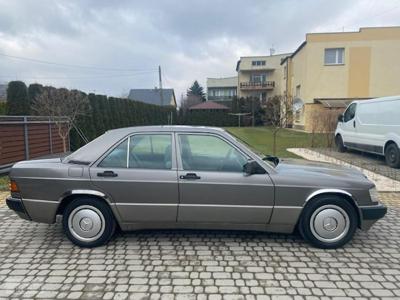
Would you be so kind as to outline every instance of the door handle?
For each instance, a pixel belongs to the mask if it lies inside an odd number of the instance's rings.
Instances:
[[[356,121],[354,119],[353,124],[354,129],[356,126]]]
[[[118,175],[119,174],[112,172],[114,171],[103,171],[105,172],[100,173],[102,172],[97,173],[97,176],[102,177],[117,177]]]
[[[181,174],[180,179],[195,180],[201,179],[201,178],[199,175],[198,177],[196,173],[187,173],[186,175],[182,175]]]

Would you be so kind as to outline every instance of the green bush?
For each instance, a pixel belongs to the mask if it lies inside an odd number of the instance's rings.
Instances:
[[[6,102],[0,102],[0,115],[5,115],[7,110],[7,107]]]
[[[24,82],[20,81],[12,81],[8,83],[7,94],[7,115],[30,115],[30,106],[27,87]]]

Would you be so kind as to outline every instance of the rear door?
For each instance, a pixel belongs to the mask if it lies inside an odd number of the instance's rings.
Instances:
[[[268,224],[274,204],[274,188],[268,174],[256,174],[248,176],[243,173],[243,165],[248,161],[249,157],[228,141],[218,135],[203,133],[177,133],[178,167],[180,199],[178,214],[178,222],[185,223],[213,223],[242,224]]]
[[[175,146],[173,133],[151,133],[135,134],[126,138],[102,157],[90,170],[91,179],[94,184],[112,198],[124,223],[151,222],[176,222],[178,200],[179,202],[176,162],[174,151]]]

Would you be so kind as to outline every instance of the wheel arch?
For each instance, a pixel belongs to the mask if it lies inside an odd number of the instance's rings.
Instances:
[[[103,202],[108,205],[114,216],[115,220],[119,223],[119,216],[116,210],[115,209],[114,204],[113,206],[110,199],[105,193],[95,190],[72,190],[63,194],[60,198],[58,208],[57,207],[56,215],[62,215],[65,209],[70,202],[77,198],[82,197],[86,197],[94,199],[96,199]]]
[[[308,204],[309,204],[315,200],[322,196],[326,196],[331,195],[339,196],[348,201],[353,207],[357,213],[358,226],[360,229],[362,220],[362,215],[357,203],[351,193],[348,192],[344,190],[338,189],[321,189],[311,193],[306,199],[306,200],[303,206],[302,212],[299,218],[299,220],[301,219],[302,215],[306,208]]]
[[[398,144],[392,139],[390,139],[386,141],[384,145],[383,154],[385,154],[386,150],[386,149],[390,144],[394,144],[399,148],[400,148]]]

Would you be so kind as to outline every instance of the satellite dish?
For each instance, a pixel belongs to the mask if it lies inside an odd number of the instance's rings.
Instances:
[[[293,102],[293,108],[294,112],[298,112],[303,108],[304,104],[303,100],[299,98],[295,98]]]

